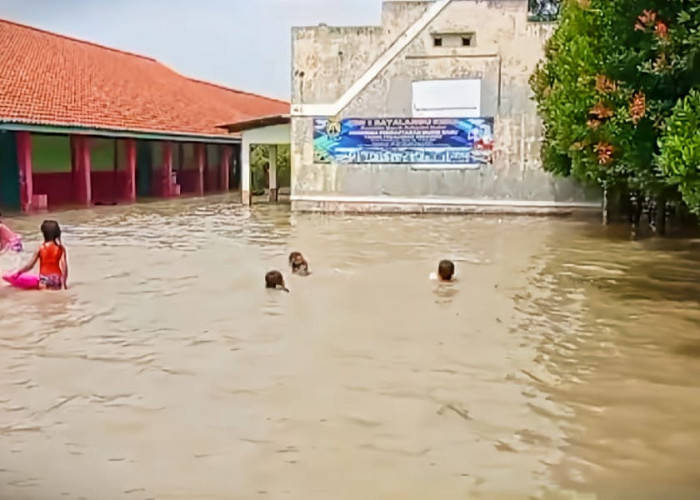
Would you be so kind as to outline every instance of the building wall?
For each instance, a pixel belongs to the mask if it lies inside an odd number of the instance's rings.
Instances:
[[[34,174],[55,173],[71,173],[71,150],[70,137],[66,135],[54,135],[32,134],[31,137],[32,159],[32,166]]]
[[[188,190],[173,190],[166,196],[176,196],[180,193],[197,193],[199,171],[195,154],[195,144],[149,140],[136,140],[136,166],[135,179],[131,179],[128,170],[128,156],[127,140],[119,138],[87,137],[83,144],[87,144],[89,155],[89,181],[82,185],[80,175],[81,170],[78,139],[86,136],[73,136],[65,134],[44,134],[28,133],[29,162],[32,182],[25,185],[30,197],[45,197],[46,208],[52,209],[73,205],[84,206],[86,202],[96,204],[114,204],[132,200],[131,186],[134,180],[138,197],[162,197],[165,173],[165,145],[170,144],[173,149],[173,159],[172,172],[176,172],[187,185]],[[1,131],[0,136],[0,208],[15,210],[21,209],[20,168],[18,138],[20,133]],[[224,180],[220,162],[227,148],[233,149],[234,145],[212,144],[201,144],[206,153],[205,157],[209,162],[204,171],[204,194],[225,191]]]
[[[8,210],[20,210],[21,205],[19,183],[18,155],[16,141],[16,136],[14,132],[10,132],[0,131],[0,208]]]
[[[412,82],[422,80],[477,78],[482,79],[481,116],[495,116],[494,133],[495,142],[493,163],[476,169],[416,169],[415,165],[314,164],[313,139],[313,117],[295,117],[292,121],[292,191],[297,209],[309,206],[308,199],[368,197],[425,199],[474,200],[575,203],[598,200],[599,193],[586,191],[571,181],[553,178],[542,170],[539,155],[541,128],[530,94],[528,79],[543,54],[543,46],[552,29],[551,25],[528,22],[528,0],[455,0],[344,109],[338,118],[410,117],[412,113]],[[348,28],[315,27],[294,29],[293,34],[293,104],[332,103],[346,91],[369,67],[432,3],[422,1],[393,1],[384,3],[382,27]],[[475,43],[468,47],[433,47],[433,33],[473,33]]]

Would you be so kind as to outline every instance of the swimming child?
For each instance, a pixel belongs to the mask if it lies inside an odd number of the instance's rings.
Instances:
[[[65,248],[61,242],[61,230],[57,221],[51,220],[45,220],[42,224],[40,229],[44,237],[44,242],[31,258],[27,265],[16,272],[16,275],[22,274],[31,270],[39,260],[40,270],[40,287],[44,289],[54,290],[67,289],[68,266],[67,261],[67,253]]]
[[[455,281],[455,266],[453,262],[449,260],[442,260],[439,264],[437,274],[432,274],[431,279],[438,280],[442,282],[450,282]]]
[[[280,289],[286,292],[289,292],[285,285],[283,276],[281,272],[274,270],[266,273],[265,278],[265,289]]]
[[[294,251],[289,256],[289,263],[293,274],[305,276],[309,274],[308,263],[301,253]]]
[[[0,221],[0,254],[2,254],[9,250],[18,253],[23,252],[23,244],[21,236],[15,233],[7,226]]]

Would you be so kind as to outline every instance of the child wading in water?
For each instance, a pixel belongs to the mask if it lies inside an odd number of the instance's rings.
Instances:
[[[294,251],[289,256],[289,263],[293,274],[304,276],[308,276],[310,273],[308,263],[304,257],[300,252]]]
[[[431,274],[431,279],[436,280],[443,282],[451,282],[456,280],[455,275],[455,266],[453,262],[449,260],[441,260],[438,267],[438,272],[435,274]]]
[[[289,292],[285,284],[283,275],[280,271],[273,270],[266,273],[265,278],[265,289],[278,289],[287,292]]]
[[[17,271],[16,275],[22,274],[31,270],[39,260],[40,270],[40,287],[45,289],[54,290],[67,289],[68,266],[66,249],[61,242],[61,230],[58,222],[51,220],[46,220],[42,224],[40,229],[44,237],[44,242],[31,259],[26,266]]]
[[[13,232],[10,228],[0,221],[0,255],[9,250],[18,253],[23,252],[23,244],[21,236]]]

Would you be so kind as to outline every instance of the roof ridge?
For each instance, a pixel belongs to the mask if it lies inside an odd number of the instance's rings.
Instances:
[[[247,95],[265,99],[266,100],[278,102],[284,104],[290,104],[290,101],[285,100],[267,96],[261,94],[243,90],[230,87],[220,84],[191,77],[177,73],[193,82],[197,83],[204,84],[235,93]]]
[[[2,18],[0,18],[0,23],[8,24],[53,36],[65,39],[74,42],[92,46],[98,48],[115,52],[125,55],[136,57],[153,62],[159,62],[157,59],[147,56],[111,47],[94,42],[66,35],[29,25]]]

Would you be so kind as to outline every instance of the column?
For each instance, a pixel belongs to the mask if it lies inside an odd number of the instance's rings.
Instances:
[[[72,162],[73,168],[74,201],[79,204],[84,205],[90,205],[91,201],[91,163],[89,142],[89,138],[85,136],[71,136],[71,140],[73,144],[72,149],[75,155]]]
[[[162,142],[162,148],[163,156],[162,160],[161,177],[160,196],[163,198],[169,198],[172,193],[172,175],[173,153],[173,146],[172,142]]]
[[[126,178],[123,197],[128,202],[134,202],[136,199],[136,161],[137,163],[136,142],[134,139],[127,139],[124,141],[126,161]]]
[[[221,146],[220,157],[220,190],[224,192],[228,192],[229,190],[230,178],[229,180],[230,172],[230,165],[233,152],[231,146]]]
[[[270,202],[277,202],[278,200],[277,166],[277,145],[268,145],[269,167],[269,198]]]
[[[31,153],[31,136],[29,132],[22,131],[16,133],[16,139],[17,155],[19,174],[20,208],[22,212],[30,212],[32,208],[33,190],[32,151]]]
[[[247,206],[251,204],[251,195],[250,191],[251,187],[250,154],[250,144],[245,141],[242,143],[241,154],[241,191],[242,203]]]
[[[196,193],[199,197],[204,195],[204,181],[205,159],[205,145],[201,143],[197,143],[195,146],[196,168],[197,173],[196,176],[196,180],[195,184],[196,188]]]

